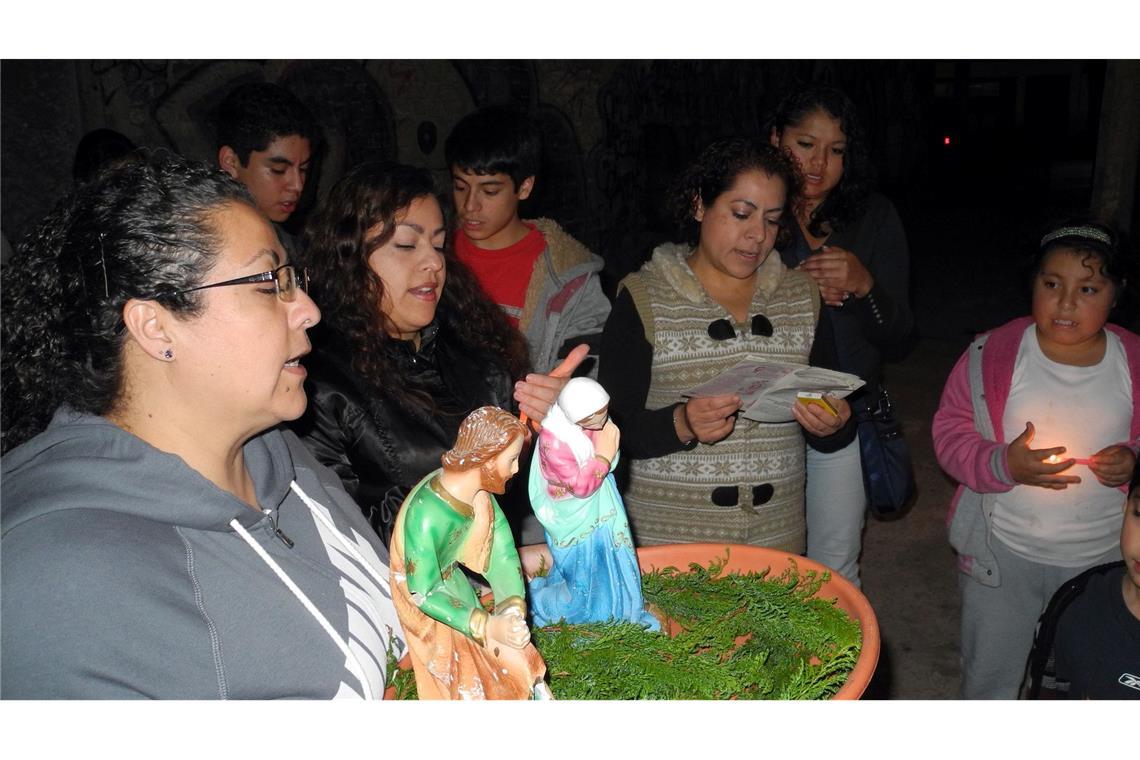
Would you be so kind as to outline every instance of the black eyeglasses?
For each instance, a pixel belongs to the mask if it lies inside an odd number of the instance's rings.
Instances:
[[[307,292],[309,280],[307,269],[303,268],[299,269],[292,264],[284,264],[276,269],[256,274],[169,293],[160,294],[167,296],[173,296],[205,289],[227,286],[273,281],[277,296],[284,302],[294,302],[298,288]]]
[[[735,325],[727,319],[721,318],[710,323],[708,327],[708,334],[712,339],[720,341],[732,339],[737,336]],[[751,320],[751,334],[764,337],[772,337],[774,330],[773,326],[769,319],[762,314],[755,314]]]

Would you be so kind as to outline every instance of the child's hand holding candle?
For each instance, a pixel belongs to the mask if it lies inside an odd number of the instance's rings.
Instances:
[[[1055,454],[1052,454],[1044,459],[1043,461],[1048,464],[1056,464],[1067,460]],[[1077,457],[1075,458],[1068,458],[1068,460],[1075,464],[1082,465],[1088,465],[1092,462],[1091,458],[1083,458]]]
[[[1010,476],[1018,483],[1063,491],[1068,485],[1082,482],[1079,476],[1060,474],[1074,465],[1074,459],[1061,457],[1065,452],[1065,447],[1061,446],[1044,449],[1031,449],[1030,444],[1035,432],[1034,425],[1027,421],[1025,431],[1007,446],[1007,464]]]
[[[1108,487],[1117,487],[1128,483],[1137,459],[1130,449],[1121,445],[1114,445],[1105,448],[1091,456],[1086,462],[1089,468],[1101,484]]]

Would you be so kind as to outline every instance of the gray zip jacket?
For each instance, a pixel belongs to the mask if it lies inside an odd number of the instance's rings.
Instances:
[[[388,553],[333,474],[317,463],[291,432],[272,429],[248,441],[243,452],[262,512],[257,512],[189,467],[181,458],[158,450],[103,418],[61,408],[46,431],[6,455],[2,462],[0,522],[0,694],[5,698],[137,698],[228,699],[379,697],[383,694],[389,648],[398,659],[406,648],[388,589]]]
[[[534,371],[546,373],[559,364],[558,353],[568,339],[586,336],[599,336],[611,307],[601,288],[599,274],[605,263],[550,219],[527,220],[542,233],[546,241],[546,247],[535,263],[526,293],[523,311],[519,319],[519,328],[527,340]],[[588,373],[596,378],[597,366],[596,360]]]

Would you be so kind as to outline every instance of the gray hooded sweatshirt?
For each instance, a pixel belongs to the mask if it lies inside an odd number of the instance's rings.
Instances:
[[[0,508],[0,694],[4,698],[121,698],[235,699],[381,697],[390,647],[398,659],[406,649],[388,588],[388,553],[334,474],[316,462],[291,432],[272,429],[250,440],[244,447],[245,464],[253,480],[261,514],[211,483],[176,456],[159,451],[105,419],[61,408],[46,431],[3,457]]]

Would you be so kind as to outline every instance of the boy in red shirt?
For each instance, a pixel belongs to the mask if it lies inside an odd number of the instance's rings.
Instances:
[[[570,348],[599,336],[611,306],[601,289],[599,275],[604,262],[549,219],[523,220],[519,214],[519,203],[532,195],[542,147],[538,130],[525,115],[498,105],[469,114],[458,123],[445,142],[445,157],[453,178],[453,197],[458,219],[454,238],[457,257],[470,268],[488,295],[502,308],[527,339],[534,371],[547,374]],[[590,374],[597,374],[595,361]]]

